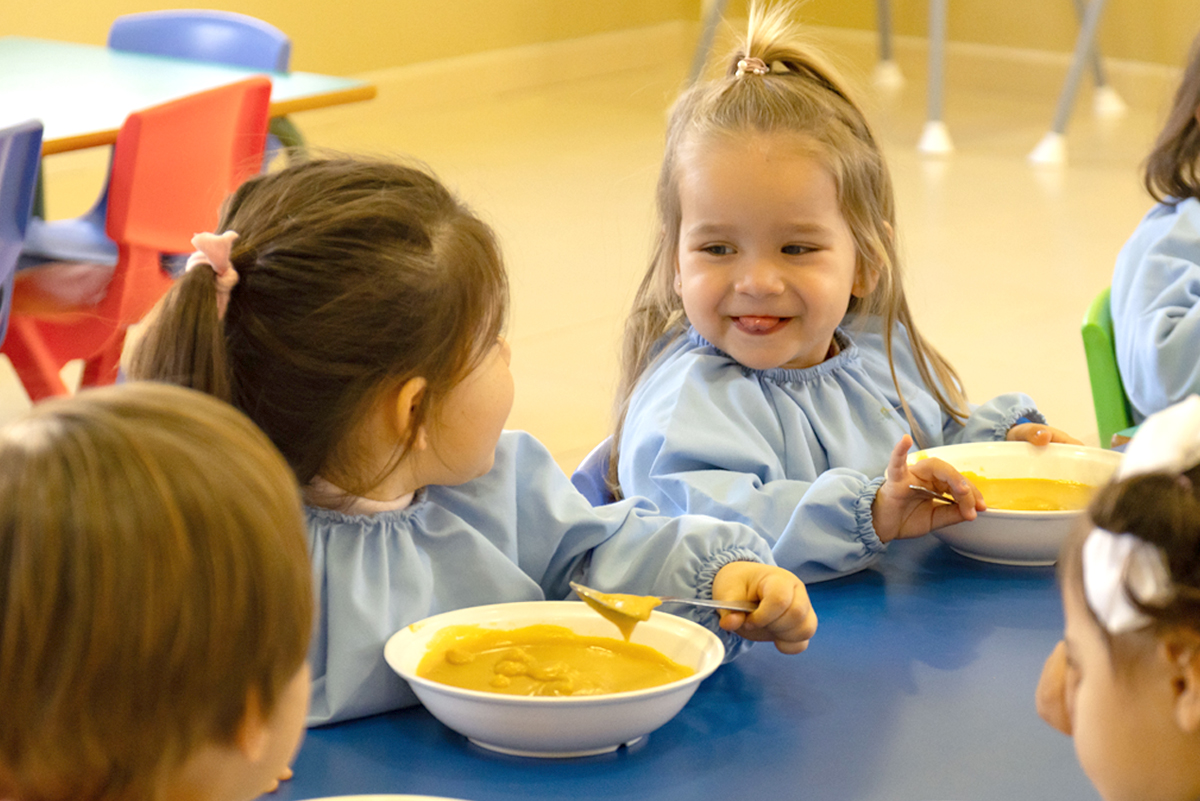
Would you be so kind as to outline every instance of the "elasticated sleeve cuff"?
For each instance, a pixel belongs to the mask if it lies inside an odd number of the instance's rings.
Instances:
[[[1047,421],[1040,411],[1034,406],[1013,408],[1007,412],[993,430],[993,438],[997,441],[1004,441],[1009,430],[1017,424],[1029,422],[1046,425]]]
[[[886,544],[881,541],[875,531],[872,510],[872,506],[878,491],[885,481],[885,477],[881,476],[867,483],[854,502],[855,514],[855,536],[869,554],[879,553],[886,549]]]

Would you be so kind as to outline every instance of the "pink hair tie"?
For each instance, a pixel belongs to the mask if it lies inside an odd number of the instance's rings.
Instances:
[[[231,254],[234,241],[238,238],[238,234],[231,230],[219,235],[211,233],[196,233],[190,243],[198,249],[188,258],[186,269],[189,270],[199,264],[205,264],[211,267],[216,276],[216,291],[218,319],[223,319],[227,308],[232,288],[237,284],[239,277],[231,262]]]
[[[741,77],[746,74],[750,73],[761,76],[769,73],[770,69],[766,63],[761,59],[756,57],[746,57],[741,59],[737,63],[737,69],[735,77]]]

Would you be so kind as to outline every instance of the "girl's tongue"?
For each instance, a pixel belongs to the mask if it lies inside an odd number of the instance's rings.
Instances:
[[[789,318],[754,316],[741,316],[733,318],[735,325],[744,332],[752,334],[763,334],[770,333],[785,324]]]

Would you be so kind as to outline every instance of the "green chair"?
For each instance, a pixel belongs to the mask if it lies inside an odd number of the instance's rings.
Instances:
[[[1111,287],[1107,287],[1090,303],[1084,318],[1081,332],[1083,340],[1101,447],[1112,447],[1113,436],[1134,425],[1130,403],[1125,393],[1117,364],[1110,304]]]

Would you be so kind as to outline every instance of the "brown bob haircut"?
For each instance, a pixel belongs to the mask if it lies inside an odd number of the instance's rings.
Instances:
[[[268,715],[305,660],[313,619],[312,583],[301,504],[294,478],[276,449],[244,415],[215,399],[177,387],[144,383],[100,389],[45,402],[0,431],[0,743],[0,796],[28,801],[97,801],[121,798],[156,798],[164,778],[204,744],[233,742],[252,696],[260,713]]]

